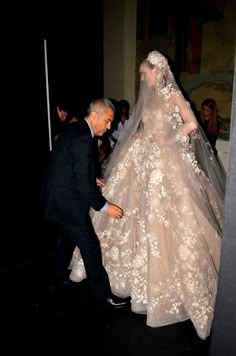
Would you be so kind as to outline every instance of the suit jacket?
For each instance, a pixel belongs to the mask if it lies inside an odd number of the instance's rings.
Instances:
[[[91,206],[96,210],[100,210],[105,205],[106,201],[96,183],[96,150],[95,141],[92,137],[90,129],[85,119],[80,119],[78,122],[68,125],[61,134],[55,144],[51,155],[47,174],[42,192],[42,201],[44,213],[44,217],[62,224],[67,225],[80,226],[87,223],[89,211]]]

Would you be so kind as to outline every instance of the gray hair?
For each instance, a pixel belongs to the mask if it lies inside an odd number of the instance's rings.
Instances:
[[[108,108],[112,109],[115,114],[115,108],[112,102],[107,98],[100,98],[92,101],[89,106],[87,112],[89,115],[92,111],[96,111],[97,112],[99,116],[101,116],[105,114],[107,108]]]

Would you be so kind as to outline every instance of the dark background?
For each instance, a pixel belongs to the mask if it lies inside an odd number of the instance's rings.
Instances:
[[[48,120],[45,73],[44,40],[47,39],[47,50],[50,110],[52,130],[56,119],[56,107],[61,97],[69,104],[78,117],[83,116],[90,101],[96,97],[103,96],[103,0],[91,0],[73,5],[68,3],[61,5],[49,5],[43,2],[24,5],[9,4],[9,8],[2,13],[6,23],[0,44],[1,48],[2,75],[6,81],[1,82],[2,90],[2,129],[3,154],[2,167],[2,229],[3,233],[0,241],[0,266],[4,267],[13,265],[18,262],[46,252],[47,246],[51,249],[52,240],[41,231],[41,222],[39,216],[39,195],[43,173],[47,164],[49,153]],[[174,13],[173,1],[169,1],[170,6],[167,12],[166,5],[162,4],[160,9],[155,1],[150,0],[149,36],[165,31],[169,12]],[[138,5],[138,25],[137,34],[138,38],[142,38],[142,17],[145,17],[145,1],[139,0]],[[178,7],[178,16],[174,17],[179,19],[179,12],[183,14],[183,9],[189,9],[184,1],[181,1],[182,6]],[[176,62],[181,69],[182,59],[176,57]],[[181,25],[178,32],[183,34],[182,21]],[[179,48],[185,47],[180,40]]]
[[[47,39],[47,51],[49,90],[50,111],[52,124],[56,116],[56,107],[59,98],[63,98],[70,103],[78,116],[84,115],[90,101],[96,97],[103,96],[103,13],[102,0],[79,3],[76,10],[70,7],[62,8],[55,8],[49,13],[47,8],[42,5],[32,11],[28,8],[28,14],[24,13],[22,7],[18,15],[16,9],[9,14],[14,25],[13,34],[4,38],[1,45],[4,63],[2,69],[6,79],[3,86],[5,95],[2,99],[2,108],[4,112],[2,119],[2,140],[3,144],[2,177],[2,229],[0,247],[0,268],[4,269],[48,253],[54,246],[55,241],[42,231],[39,210],[39,200],[42,178],[50,155],[49,150],[48,124],[45,67],[44,39]]]

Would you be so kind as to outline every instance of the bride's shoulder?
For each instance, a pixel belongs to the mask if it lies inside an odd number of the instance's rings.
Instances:
[[[174,105],[179,106],[190,106],[190,103],[186,100],[182,94],[178,94],[180,95],[173,95],[170,100],[171,100]]]

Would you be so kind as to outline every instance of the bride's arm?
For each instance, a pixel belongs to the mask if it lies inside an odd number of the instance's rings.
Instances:
[[[194,114],[189,104],[183,97],[179,96],[176,96],[172,97],[172,103],[175,107],[181,118],[183,123],[175,135],[170,138],[168,138],[164,144],[171,145],[179,141],[184,142],[188,141],[188,136],[191,132],[197,128],[198,124]]]
[[[179,130],[176,136],[176,139],[179,140],[183,137],[190,134],[191,132],[197,128],[198,124],[194,114],[189,104],[183,97],[179,96],[175,96],[173,99],[174,100],[174,104],[178,107],[179,111],[180,114],[183,120],[183,124]]]

